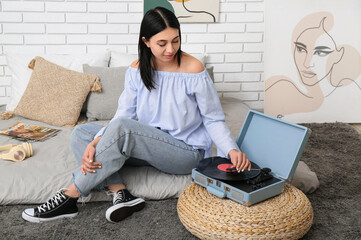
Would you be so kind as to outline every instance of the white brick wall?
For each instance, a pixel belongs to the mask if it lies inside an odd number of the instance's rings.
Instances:
[[[3,55],[3,51],[15,51],[25,53],[59,53],[66,54],[98,52],[110,48],[133,54],[137,53],[137,45],[140,22],[142,18],[143,0],[46,0],[42,1],[34,0],[1,0],[0,5],[0,104],[7,104],[11,95],[11,74],[6,64],[6,60]],[[207,66],[214,66],[215,85],[219,95],[239,98],[245,101],[251,108],[263,109],[264,89],[263,85],[264,19],[264,0],[220,0],[220,23],[181,24],[183,41],[182,46],[183,50],[192,54],[208,54]]]

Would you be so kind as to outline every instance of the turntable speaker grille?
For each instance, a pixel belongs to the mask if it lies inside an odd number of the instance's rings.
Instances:
[[[199,174],[195,174],[195,181],[201,184],[206,185],[206,178],[202,176]]]
[[[231,197],[240,201],[243,201],[243,194],[236,191],[231,191]]]

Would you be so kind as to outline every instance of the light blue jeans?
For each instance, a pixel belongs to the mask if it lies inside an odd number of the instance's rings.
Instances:
[[[94,160],[102,163],[102,168],[96,169],[96,173],[88,173],[84,176],[79,167],[73,174],[73,183],[82,196],[87,196],[91,190],[106,190],[108,186],[115,184],[122,184],[123,182],[118,170],[122,168],[124,164],[143,166],[148,165],[152,166],[166,173],[175,174],[189,174],[196,165],[204,156],[204,151],[195,149],[181,141],[174,138],[170,135],[158,129],[138,122],[130,119],[119,119],[110,123],[106,128],[96,148]],[[96,134],[102,127],[100,124],[87,123],[76,127],[73,131],[71,139],[71,146],[79,166],[81,166],[81,159],[86,148],[93,139]]]

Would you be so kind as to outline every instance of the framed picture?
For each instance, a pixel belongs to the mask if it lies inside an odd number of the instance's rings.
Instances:
[[[347,0],[343,1],[333,0],[296,0],[292,1],[282,0],[266,1],[265,26],[265,104],[264,113],[298,123],[319,122],[361,122],[361,4],[360,0]]]
[[[164,7],[172,11],[177,17],[180,22],[199,23],[214,22],[219,22],[219,0],[144,0],[144,14],[150,9],[154,8],[158,6]]]

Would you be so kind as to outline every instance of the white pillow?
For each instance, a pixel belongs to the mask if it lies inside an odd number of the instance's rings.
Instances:
[[[192,183],[192,179],[191,174],[179,175],[167,174],[153,167],[147,166],[142,167],[126,166],[120,170],[123,180],[125,184],[129,190],[133,195],[141,197],[145,199],[158,200],[170,198],[177,198],[181,193],[188,185]]]
[[[173,198],[178,198],[182,192],[188,185],[192,183],[192,178],[191,174],[179,175],[167,174],[156,169],[154,167],[148,166],[137,167],[133,166],[125,166],[119,171],[125,184],[132,195],[148,200],[159,200]],[[88,197],[83,197],[82,201],[86,202],[107,201],[111,201],[113,198],[103,192],[92,191]],[[43,201],[39,201],[37,195],[37,199],[31,199],[27,198],[26,202],[15,199],[15,202],[12,198],[13,192],[10,196],[6,196],[0,203],[7,204],[43,202],[50,197],[47,195],[41,197]],[[34,196],[33,192],[30,196]],[[64,186],[68,186],[65,183]]]
[[[110,55],[110,60],[109,67],[115,67],[130,66],[132,62],[138,59],[138,56],[135,54],[129,54],[118,52],[113,50],[109,50],[111,54]]]
[[[20,54],[9,52],[4,52],[7,60],[7,64],[12,74],[11,95],[10,100],[6,107],[6,110],[14,110],[18,104],[26,88],[32,73],[32,70],[28,68],[28,64],[34,57],[39,56],[53,63],[61,66],[65,68],[79,72],[83,72],[82,67],[83,64],[88,64],[94,66],[104,67],[108,66],[110,56],[109,52],[96,53],[88,54],[65,55],[59,54]]]
[[[111,53],[109,67],[113,67],[130,66],[132,62],[138,59],[138,56],[135,54],[130,54],[118,52],[113,50],[109,50]],[[203,54],[191,54],[200,61],[201,61],[204,66],[206,61],[207,55]]]

